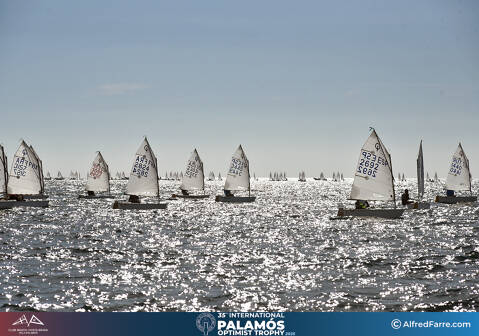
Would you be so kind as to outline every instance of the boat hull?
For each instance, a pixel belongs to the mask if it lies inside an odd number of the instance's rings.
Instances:
[[[203,199],[208,198],[211,196],[209,195],[185,195],[179,194],[181,195],[175,194],[174,195],[173,193],[172,198],[176,198],[193,199]]]
[[[436,196],[435,202],[439,203],[452,204],[460,203],[477,202],[477,196]]]
[[[115,201],[113,204],[113,209],[132,210],[149,210],[166,209],[168,204],[164,203],[137,203],[125,202]]]
[[[48,199],[49,196],[48,195],[40,194],[37,194],[33,195],[23,195],[23,198],[26,199]]]
[[[86,195],[79,195],[78,198],[81,199],[103,199],[114,198],[114,196],[110,195],[96,195],[92,196]]]
[[[405,209],[346,209],[340,208],[338,211],[337,217],[341,218],[342,217],[373,217],[389,219],[394,219],[401,218],[402,214],[404,213]]]
[[[408,204],[407,207],[409,209],[419,209],[417,210],[425,209],[429,209],[431,206],[431,204],[427,202],[413,202],[415,203]]]
[[[237,203],[247,203],[254,202],[256,198],[255,196],[251,196],[241,197],[233,196],[229,197],[217,195],[215,198],[215,201],[218,202]]]
[[[37,200],[25,201],[7,200],[3,200],[1,201],[0,202],[0,209],[9,209],[17,207],[42,207],[44,208],[49,206],[49,201],[47,200]]]

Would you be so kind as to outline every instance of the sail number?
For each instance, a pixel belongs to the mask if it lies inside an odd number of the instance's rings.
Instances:
[[[145,157],[146,156],[137,156],[135,163],[133,167],[132,174],[134,174],[138,176],[139,177],[148,177],[149,170],[150,166],[153,162]]]
[[[361,155],[356,172],[365,175],[375,178],[379,167],[381,165],[387,166],[388,165],[387,161],[371,152],[366,151],[362,150]]]
[[[13,167],[13,175],[18,177],[22,176],[26,176],[26,171],[28,167],[33,168],[31,169],[36,170],[38,169],[38,165],[22,157],[22,158],[17,157],[15,163]]]
[[[460,158],[454,157],[453,159],[449,173],[455,176],[461,175],[463,163],[462,158]]]
[[[193,161],[189,161],[188,164],[186,168],[185,175],[189,178],[196,178],[198,174],[200,165],[198,161],[197,163],[197,160]]]
[[[242,173],[245,165],[244,163],[245,162],[239,159],[233,158],[232,159],[232,160],[230,168],[228,174],[232,174],[234,175],[241,176]]]

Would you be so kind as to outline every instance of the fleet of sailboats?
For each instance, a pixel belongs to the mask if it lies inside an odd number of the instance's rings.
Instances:
[[[399,218],[405,209],[397,208],[391,156],[373,128],[361,150],[349,198],[356,201],[356,209],[339,208],[337,218],[355,216],[364,217]],[[49,203],[45,194],[45,180],[51,180],[50,171],[43,177],[43,163],[33,147],[28,145],[24,140],[20,145],[13,158],[10,174],[8,170],[7,159],[3,146],[0,146],[0,209],[24,206],[47,207]],[[115,201],[113,207],[119,209],[147,210],[152,209],[165,209],[168,204],[159,202],[159,180],[157,159],[146,137],[136,153],[130,176],[126,177],[124,172],[116,174],[117,179],[129,180],[126,189],[126,194],[131,197],[127,201]],[[437,195],[435,202],[448,204],[470,202],[477,202],[477,196],[472,194],[472,180],[468,159],[460,142],[453,155],[446,181],[446,195]],[[224,186],[224,195],[219,195],[214,199],[218,202],[254,202],[256,197],[251,195],[251,180],[249,163],[241,144],[232,156]],[[205,180],[203,164],[195,148],[186,164],[186,172],[165,173],[165,179],[181,181],[180,193],[172,198],[198,199],[210,197],[205,192]],[[110,198],[110,175],[109,168],[101,153],[97,152],[87,176],[85,188],[87,195],[80,195],[79,198]],[[421,140],[416,162],[417,174],[417,201],[407,206],[413,209],[426,209],[430,207],[430,203],[424,200],[425,183],[440,183],[436,172],[433,179],[424,170],[423,146]],[[269,181],[287,181],[286,173],[269,173]],[[140,203],[140,197],[157,197],[158,202]],[[333,171],[333,181],[344,181],[343,173]],[[82,179],[78,171],[71,171],[68,179],[75,180]],[[369,207],[368,201],[382,201],[382,207]],[[298,178],[299,182],[306,182],[306,172],[301,171]],[[249,196],[235,196],[232,192],[247,191]],[[215,175],[211,170],[207,180],[215,182]],[[404,173],[398,173],[398,181],[406,181]],[[313,179],[327,181],[322,171],[319,178]],[[64,180],[59,170],[55,180]],[[393,207],[384,207],[387,202],[393,202]],[[222,180],[220,172],[216,179]],[[258,181],[255,174],[253,180]],[[463,195],[466,191],[471,195]]]

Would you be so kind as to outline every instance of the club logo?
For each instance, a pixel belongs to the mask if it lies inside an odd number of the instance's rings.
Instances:
[[[30,320],[28,320],[24,314],[18,319],[14,322],[13,321],[12,325],[25,325],[28,327],[32,324],[40,325],[44,325],[44,323],[38,318],[34,315],[31,316]]]
[[[210,313],[201,313],[201,314],[197,316],[196,323],[198,330],[202,332],[204,336],[207,336],[209,332],[213,331],[216,325],[216,320],[214,316]]]
[[[90,176],[94,178],[94,179],[99,178],[102,174],[102,170],[100,164],[94,164],[90,172]]]

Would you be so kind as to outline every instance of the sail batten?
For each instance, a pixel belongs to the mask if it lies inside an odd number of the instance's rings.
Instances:
[[[182,181],[180,189],[185,190],[193,190],[197,189],[204,190],[204,175],[203,164],[196,149],[194,149],[187,163],[185,173],[182,177]]]
[[[97,151],[97,154],[92,164],[92,166],[87,176],[86,190],[96,192],[110,192],[110,186],[109,182],[110,178],[109,168],[101,153]]]
[[[361,149],[359,158],[354,177],[353,184],[350,195],[350,199],[364,200],[395,201],[394,190],[394,180],[392,172],[392,167],[390,155],[374,129]]]
[[[462,147],[460,142],[455,152],[453,155],[451,165],[447,176],[446,183],[446,187],[448,190],[461,191],[471,191],[471,177],[469,165],[469,161]]]
[[[250,190],[250,179],[249,162],[245,154],[241,145],[240,145],[233,155],[231,161],[228,171],[224,187],[225,190]]]
[[[145,196],[158,196],[159,194],[158,173],[157,160],[146,137],[136,152],[134,162],[130,174],[129,181],[128,181],[126,194],[130,195]]]

